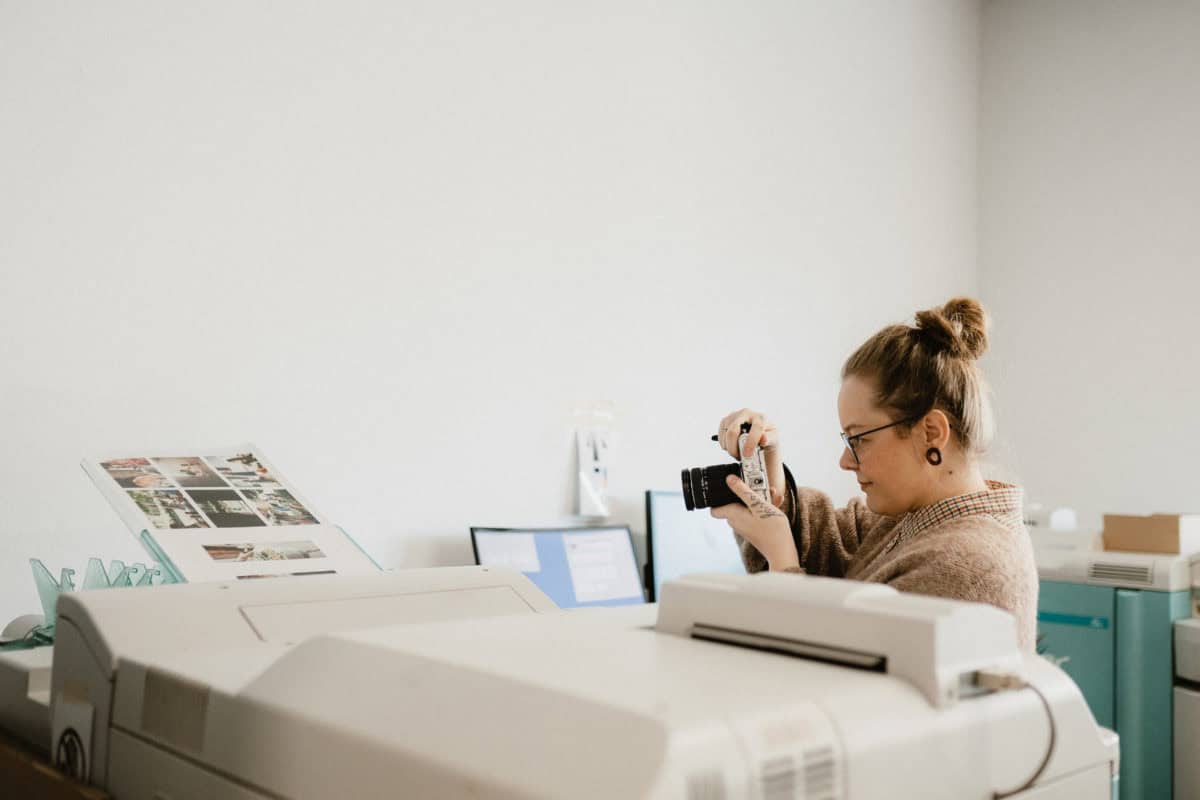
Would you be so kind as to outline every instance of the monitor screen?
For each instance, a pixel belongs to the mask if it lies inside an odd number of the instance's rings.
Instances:
[[[652,602],[660,597],[663,582],[693,573],[703,572],[746,573],[731,527],[725,521],[713,518],[707,510],[687,511],[681,492],[646,491],[646,517],[648,568],[647,582]]]
[[[509,567],[526,575],[561,608],[640,604],[646,602],[629,530],[626,526],[544,529],[511,529],[472,527],[471,532],[476,564]]]

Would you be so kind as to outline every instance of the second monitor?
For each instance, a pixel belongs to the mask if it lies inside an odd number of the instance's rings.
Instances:
[[[725,521],[713,518],[708,512],[686,511],[682,492],[646,491],[647,581],[651,601],[658,601],[663,583],[690,573],[705,572],[745,573],[745,569],[732,531]]]

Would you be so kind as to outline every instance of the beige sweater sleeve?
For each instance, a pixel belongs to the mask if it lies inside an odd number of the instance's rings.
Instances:
[[[797,486],[789,470],[785,467],[788,495],[785,505],[802,570],[808,574],[843,577],[863,536],[883,518],[867,509],[861,498],[854,498],[845,508],[836,508],[828,496],[816,490]],[[743,560],[749,572],[765,571],[768,567],[766,559],[748,542],[737,536]]]
[[[843,577],[863,537],[879,520],[879,516],[868,510],[861,498],[854,498],[844,508],[836,508],[828,496],[816,490],[800,487],[796,491],[797,502],[792,515],[792,529],[801,565],[808,574]]]

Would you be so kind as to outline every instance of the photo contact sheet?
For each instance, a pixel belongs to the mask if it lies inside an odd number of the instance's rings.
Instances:
[[[135,535],[148,536],[181,578],[187,581],[295,576],[370,571],[378,569],[340,528],[329,524],[295,493],[252,445],[213,454],[191,455],[152,455],[84,460],[83,466]]]

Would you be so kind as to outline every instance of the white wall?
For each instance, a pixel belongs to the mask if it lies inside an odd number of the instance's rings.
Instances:
[[[1196,306],[1200,293],[1200,46],[1200,4],[1150,0],[1131,2],[1000,0],[984,4],[981,147],[981,293],[1006,333],[995,344],[991,368],[1013,463],[1028,489],[1028,499],[1080,509],[1082,525],[1098,530],[1102,512],[1200,511],[1200,478],[1195,453],[1200,437],[1200,348],[1197,344]]]
[[[616,408],[619,439],[612,476],[617,521],[642,531],[642,491],[677,486],[679,469],[721,459],[709,437],[722,413],[744,404],[769,410],[783,424],[796,473],[844,499],[853,484],[839,473],[835,396],[841,359],[875,328],[976,286],[978,8],[974,2],[553,2],[381,2],[67,3],[0,3],[0,431],[0,619],[37,608],[26,557],[82,568],[88,555],[136,557],[141,553],[77,465],[81,457],[256,442],[300,489],[387,567],[469,562],[469,524],[556,524],[570,517],[573,412],[602,401]]]

